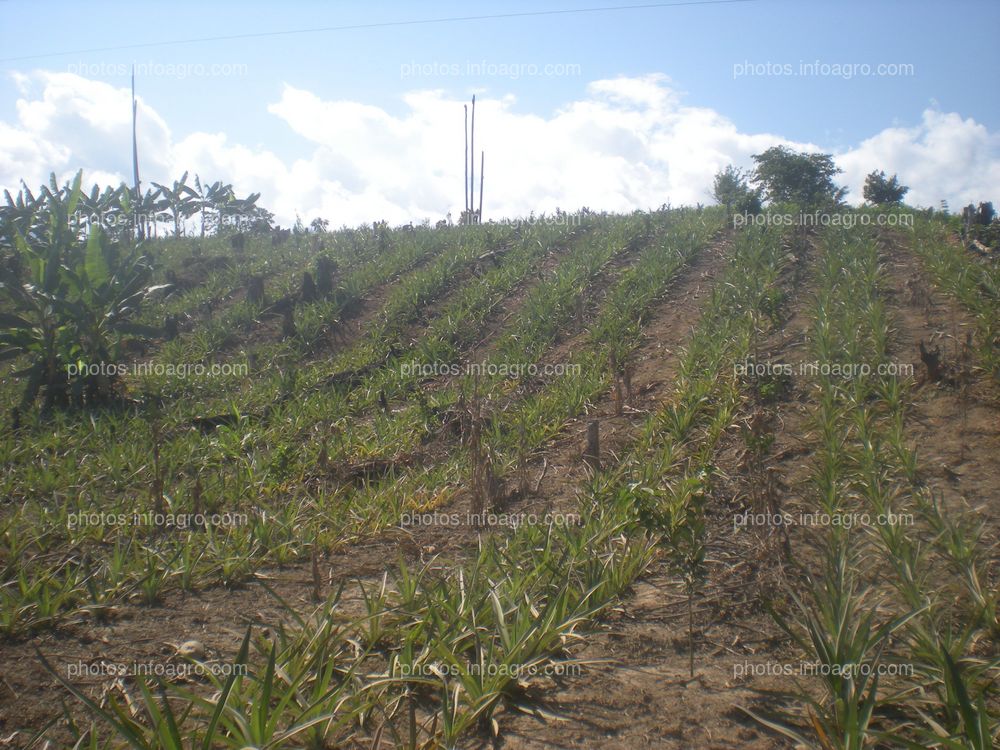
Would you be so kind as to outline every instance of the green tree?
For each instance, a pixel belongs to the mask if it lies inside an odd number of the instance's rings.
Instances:
[[[899,183],[897,176],[893,174],[891,178],[887,178],[884,171],[878,170],[867,175],[863,190],[863,196],[865,201],[873,205],[900,204],[909,188]]]
[[[731,164],[715,175],[713,186],[713,196],[718,203],[726,207],[727,216],[737,213],[757,214],[761,209],[761,198],[759,190],[749,187],[748,175],[741,169]]]
[[[810,207],[830,203],[839,204],[848,190],[836,187],[832,178],[842,171],[834,165],[832,156],[828,154],[812,154],[796,152],[782,146],[775,146],[760,154],[752,155],[756,168],[751,179],[763,192],[765,197],[772,202],[792,202],[804,207]]]

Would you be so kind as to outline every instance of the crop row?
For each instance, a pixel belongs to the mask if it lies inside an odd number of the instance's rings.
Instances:
[[[677,436],[674,453],[701,457],[687,468],[672,465],[653,483],[657,512],[664,510],[666,489],[686,486],[692,469],[703,464],[713,451],[706,437],[721,434],[733,417],[739,397],[725,376],[750,347],[751,333],[761,318],[748,307],[765,298],[784,256],[779,243],[759,239],[738,244],[734,260],[709,302],[709,308],[685,355],[684,373],[675,397],[652,417],[626,471],[614,466],[598,475],[581,505],[579,525],[524,525],[507,535],[488,535],[470,557],[448,567],[439,560],[416,572],[403,565],[391,579],[362,585],[363,616],[349,615],[337,594],[308,619],[288,611],[293,623],[268,634],[250,632],[236,661],[247,664],[247,675],[215,680],[210,696],[178,686],[146,683],[137,696],[140,714],[132,716],[118,698],[109,709],[92,706],[97,719],[135,747],[180,747],[195,744],[320,747],[326,742],[375,741],[376,735],[403,747],[454,747],[458,739],[477,728],[500,730],[494,714],[501,705],[522,705],[531,686],[533,670],[565,661],[568,651],[587,625],[634,580],[651,558],[660,528],[651,525],[639,499],[646,495],[630,478],[672,433],[666,425],[687,425]],[[719,402],[711,401],[703,390],[730,394]]]
[[[973,315],[976,327],[975,346],[987,371],[1000,379],[1000,266],[993,262],[979,260],[949,239],[949,225],[920,219],[912,229],[907,243],[921,259],[935,284],[947,294],[955,299]]]
[[[996,594],[987,590],[980,528],[956,508],[945,509],[939,496],[924,482],[918,454],[906,441],[906,418],[912,381],[878,373],[877,365],[889,363],[892,353],[892,316],[885,302],[888,285],[877,244],[870,231],[827,231],[817,272],[818,287],[810,315],[809,347],[812,357],[823,362],[870,364],[871,372],[847,379],[820,373],[813,390],[816,400],[812,420],[816,444],[806,510],[826,517],[874,519],[865,524],[829,524],[812,537],[819,570],[802,570],[799,583],[790,587],[791,607],[774,609],[775,617],[808,661],[817,665],[813,678],[783,696],[801,707],[799,714],[764,718],[766,724],[811,747],[860,749],[876,743],[896,747],[992,747],[999,727],[986,706],[991,684],[997,679],[996,638],[998,631]]]
[[[8,560],[4,598],[5,628],[10,632],[48,623],[74,609],[84,595],[84,608],[101,617],[111,603],[130,596],[156,602],[168,586],[189,587],[213,578],[229,585],[239,581],[268,559],[283,563],[301,554],[319,532],[317,519],[324,518],[323,533],[330,544],[347,542],[346,527],[353,525],[360,532],[379,528],[385,520],[398,517],[400,500],[419,504],[428,498],[427,483],[441,484],[442,469],[433,467],[399,479],[393,477],[357,488],[336,486],[333,491],[303,489],[303,471],[314,470],[290,442],[312,434],[312,425],[347,418],[350,392],[371,393],[371,386],[363,382],[347,393],[317,393],[303,399],[301,393],[262,427],[244,418],[201,441],[199,474],[206,478],[197,491],[192,481],[168,481],[161,510],[181,518],[200,511],[225,513],[242,520],[236,527],[200,531],[184,527],[165,536],[153,524],[137,525],[127,519],[155,509],[155,498],[145,501],[128,491],[133,482],[149,483],[129,465],[148,461],[149,438],[114,448],[112,436],[123,427],[110,418],[94,424],[93,444],[109,446],[98,481],[110,482],[111,503],[95,494],[94,481],[81,484],[77,495],[63,483],[61,501],[41,514],[32,503],[6,521],[3,534]],[[532,236],[480,284],[469,284],[444,311],[430,330],[438,341],[458,340],[468,322],[452,314],[481,315],[527,273],[545,246]],[[331,462],[365,453],[362,445],[390,438],[388,429],[375,436],[348,430],[331,454]],[[175,468],[199,438],[188,431],[164,446],[159,460]],[[416,426],[414,409],[379,419],[410,431]],[[124,525],[73,523],[99,513],[126,519]],[[40,551],[56,547],[64,552],[41,566]],[[386,368],[371,375],[398,374],[400,368]],[[446,487],[434,490],[432,497],[444,497]],[[104,427],[109,431],[106,444],[100,438]],[[59,477],[49,477],[55,493]],[[146,462],[145,473],[154,469]]]

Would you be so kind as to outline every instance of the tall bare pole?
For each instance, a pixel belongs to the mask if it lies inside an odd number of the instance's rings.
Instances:
[[[475,203],[474,188],[475,181],[474,162],[474,141],[475,119],[475,95],[473,95],[472,100],[471,132],[470,141],[471,168],[470,191],[470,203],[469,208],[471,213]]]
[[[131,75],[132,111],[132,139],[133,173],[135,194],[135,198],[133,204],[133,217],[134,229],[139,240],[144,239],[144,228],[141,223],[137,214],[137,210],[141,200],[140,184],[137,147],[137,104],[135,96],[135,85],[134,66],[133,64]]]
[[[479,201],[479,205],[477,215],[477,223],[482,222],[482,208],[483,192],[484,170],[484,152],[481,152],[480,186]]]
[[[467,216],[470,208],[469,187],[469,150],[468,152],[469,130],[468,105],[464,105],[465,117],[465,143],[464,156],[465,162],[463,191],[465,206],[464,214]]]

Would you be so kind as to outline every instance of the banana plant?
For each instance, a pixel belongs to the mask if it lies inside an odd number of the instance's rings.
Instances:
[[[70,219],[81,201],[81,171],[67,192],[57,188],[53,174],[52,189],[43,188],[47,230],[30,241],[20,232],[15,233],[15,246],[25,277],[9,268],[0,269],[0,286],[13,304],[11,312],[0,314],[0,360],[26,356],[29,365],[13,374],[27,381],[21,403],[22,410],[31,406],[44,386],[45,390],[43,412],[58,403],[66,404],[71,392],[78,404],[85,394],[95,400],[107,397],[114,378],[107,375],[107,367],[92,368],[84,366],[114,364],[120,356],[119,344],[122,333],[146,338],[158,334],[155,329],[136,325],[129,320],[138,312],[152,268],[135,245],[125,254],[100,226],[91,226],[85,243],[80,240]]]
[[[14,236],[18,232],[25,236],[29,236],[32,232],[33,226],[38,208],[41,203],[41,197],[36,198],[27,186],[22,183],[23,187],[18,193],[16,200],[7,189],[4,193],[6,205],[0,207],[0,248],[14,249]]]
[[[106,187],[102,192],[98,185],[94,185],[89,194],[85,192],[81,194],[76,211],[71,217],[74,226],[81,233],[92,224],[100,225],[111,237],[116,239],[123,233],[123,229],[130,225],[131,221],[127,214],[122,211],[122,194],[127,188],[122,184],[118,188]]]
[[[254,220],[259,216],[260,208],[256,204],[260,197],[261,193],[253,193],[244,198],[233,198],[223,208],[229,215],[237,217],[235,224],[237,229],[241,231],[252,225]],[[220,214],[219,231],[224,225],[221,212]]]
[[[232,185],[217,181],[211,184],[202,184],[200,177],[195,175],[196,196],[195,200],[201,215],[201,236],[204,237],[210,221],[210,210],[215,212],[216,233],[222,228],[222,221],[225,209],[235,198]]]
[[[162,210],[165,218],[167,205],[165,201],[160,198],[160,191],[150,189],[143,193],[137,194],[134,188],[125,188],[133,206],[133,230],[139,239],[155,237],[158,222]]]
[[[19,228],[15,228],[13,238],[20,265],[26,268],[27,281],[23,283],[14,269],[5,268],[0,271],[0,283],[14,305],[14,312],[5,312],[0,319],[0,361],[27,354],[31,360],[29,366],[14,373],[14,377],[25,378],[27,383],[21,402],[22,409],[32,404],[43,385],[46,389],[45,411],[51,407],[54,401],[65,396],[68,379],[58,353],[72,345],[73,333],[57,309],[63,281],[61,271],[71,241],[69,217],[75,210],[80,197],[82,173],[78,173],[67,201],[62,200],[62,191],[43,189],[39,199],[35,199],[25,185],[26,202],[39,206],[43,200],[49,227],[38,237],[31,231],[26,235],[33,240],[31,244]],[[34,224],[34,211],[27,224]]]
[[[131,322],[131,318],[138,314],[142,302],[149,290],[147,285],[152,273],[151,265],[134,245],[126,254],[120,253],[118,246],[110,243],[102,228],[91,229],[86,246],[83,267],[63,269],[68,282],[69,296],[59,302],[59,309],[71,321],[78,337],[68,353],[78,372],[83,371],[83,365],[104,362],[117,362],[121,356],[120,343],[122,334],[145,338],[155,337],[159,330]],[[81,387],[88,387],[91,397],[104,397],[111,382],[99,374],[96,380],[88,377],[77,379],[74,384],[77,390],[72,394],[79,400]]]
[[[174,235],[178,237],[182,234],[183,220],[193,216],[198,210],[197,200],[199,195],[194,189],[187,184],[188,172],[185,172],[179,180],[175,180],[170,187],[157,183],[152,183],[158,190],[166,209],[170,214],[174,223]]]

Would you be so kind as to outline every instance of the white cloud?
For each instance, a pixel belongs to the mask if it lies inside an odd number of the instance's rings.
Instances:
[[[863,142],[856,148],[837,156],[837,164],[845,171],[839,178],[851,190],[851,197],[860,200],[865,176],[873,170],[880,169],[889,174],[897,173],[901,182],[911,187],[906,197],[907,202],[915,205],[934,206],[943,198],[955,209],[972,202],[998,198],[995,192],[1000,182],[1000,133],[991,133],[982,125],[971,119],[963,119],[957,114],[928,109],[924,111],[920,125],[910,128],[888,128]]]
[[[713,173],[730,163],[751,167],[750,156],[778,143],[809,151],[821,150],[817,144],[791,142],[774,133],[743,133],[724,115],[711,109],[688,106],[663,74],[591,82],[585,96],[544,117],[520,111],[513,95],[477,101],[476,164],[478,190],[479,149],[487,151],[484,210],[487,218],[582,207],[622,210],[708,201]],[[394,224],[461,211],[463,103],[438,90],[411,91],[402,98],[407,110],[400,116],[360,102],[324,100],[308,91],[286,85],[281,96],[266,109],[312,146],[310,158],[286,162],[270,151],[231,142],[225,133],[196,132],[177,139],[154,109],[140,100],[140,162],[144,181],[172,181],[185,171],[233,183],[238,193],[262,192],[261,203],[275,212],[282,224],[323,215],[336,226],[384,218]],[[89,182],[118,182],[130,174],[130,91],[67,73],[15,74],[19,95],[16,123],[0,123],[0,186],[15,190],[23,177],[31,187],[46,180],[51,170],[64,179],[82,167]],[[910,202],[932,206],[945,197],[953,206],[989,198],[1000,181],[1000,135],[958,114],[926,110],[918,126],[888,128],[835,157],[854,201],[860,201],[864,176],[874,168],[897,174],[911,187]]]
[[[81,168],[90,180],[131,173],[131,104],[129,91],[67,73],[36,73],[31,76],[17,75],[14,80],[22,96],[16,103],[17,124],[0,123],[3,144],[0,148],[0,187],[16,188],[22,178],[31,186],[46,182],[51,171],[65,177]],[[155,111],[140,100],[138,105],[140,163],[144,170],[158,173],[171,166],[162,156],[169,151],[170,135],[168,126]]]

